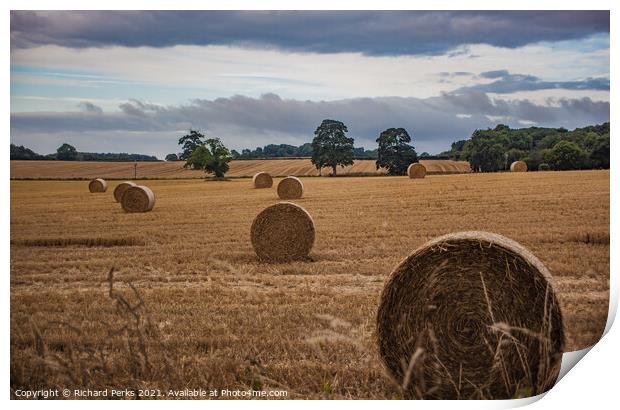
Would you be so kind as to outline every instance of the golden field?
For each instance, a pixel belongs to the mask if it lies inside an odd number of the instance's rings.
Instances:
[[[254,216],[278,200],[274,189],[251,189],[251,181],[154,180],[145,182],[157,196],[154,211],[142,214],[125,214],[111,196],[117,182],[111,182],[105,194],[89,194],[86,181],[11,181],[11,388],[88,388],[179,389],[186,388],[287,390],[289,398],[400,398],[397,386],[384,374],[375,343],[375,318],[381,291],[392,269],[413,250],[435,236],[463,230],[483,230],[502,234],[523,244],[544,262],[556,279],[565,321],[568,350],[582,349],[597,342],[606,324],[609,292],[609,171],[555,172],[435,175],[419,180],[397,177],[302,178],[306,197],[295,201],[313,215],[317,236],[310,261],[278,264],[258,263],[248,235]],[[116,267],[114,290],[109,293],[108,271]]]
[[[56,179],[95,178],[129,179],[134,177],[134,162],[60,161],[11,161],[11,178],[33,178]],[[230,170],[226,173],[226,177],[251,177],[258,172],[264,171],[274,176],[319,176],[318,172],[309,159],[258,159],[256,160],[234,160],[230,162]],[[184,161],[154,161],[152,162],[139,162],[137,169],[137,178],[204,178],[204,171],[183,168]],[[421,160],[420,162],[426,167],[429,174],[460,173],[470,172],[470,167],[468,161],[436,160]],[[355,160],[352,166],[340,167],[336,170],[339,175],[382,175],[386,173],[385,169],[376,170],[375,160]],[[322,170],[323,175],[329,174],[332,170],[326,168]]]

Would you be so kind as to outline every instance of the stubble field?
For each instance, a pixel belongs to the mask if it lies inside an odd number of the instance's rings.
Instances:
[[[122,178],[133,178],[134,174],[139,178],[171,179],[176,178],[203,178],[205,173],[201,170],[195,170],[184,168],[184,161],[162,161],[138,162],[136,171],[133,162],[73,161],[26,161],[11,161],[11,178],[46,179],[107,178],[117,179]],[[258,172],[267,172],[274,176],[319,176],[319,172],[312,163],[310,159],[296,158],[294,159],[276,159],[234,160],[230,162],[230,168],[226,175],[228,177],[251,177]],[[468,161],[438,160],[420,160],[430,174],[447,174],[472,172]],[[376,170],[376,160],[365,159],[354,161],[353,165],[337,168],[338,175],[358,176],[363,175],[384,175],[387,171],[383,168]],[[321,174],[328,175],[332,170],[324,167]]]
[[[248,235],[254,215],[278,200],[275,189],[251,189],[251,181],[152,180],[147,182],[158,199],[152,213],[126,215],[113,200],[114,181],[105,194],[90,194],[84,181],[11,181],[11,389],[52,387],[181,389],[185,388],[286,390],[289,398],[400,398],[397,386],[386,375],[379,361],[374,336],[379,295],[392,269],[408,254],[429,239],[447,233],[466,230],[483,230],[502,234],[523,244],[544,262],[557,281],[566,326],[568,350],[582,349],[597,342],[604,328],[608,309],[609,267],[609,171],[603,171],[438,175],[415,181],[404,177],[303,178],[306,196],[297,202],[313,216],[316,226],[316,241],[309,261],[278,264],[258,263]],[[116,268],[113,281],[108,282],[109,269]]]

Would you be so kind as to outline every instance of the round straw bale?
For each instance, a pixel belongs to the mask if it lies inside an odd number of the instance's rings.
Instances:
[[[424,178],[426,174],[426,167],[423,165],[419,163],[413,163],[408,166],[407,171],[409,178],[415,179]]]
[[[273,180],[270,174],[266,172],[259,172],[255,174],[253,178],[253,182],[254,188],[271,188],[273,184]]]
[[[102,179],[98,178],[90,181],[89,186],[89,191],[92,193],[102,193],[106,191],[107,189],[107,182]]]
[[[299,178],[292,176],[288,176],[280,181],[277,187],[277,192],[280,199],[297,199],[302,198],[304,190],[303,184]]]
[[[305,209],[295,204],[287,202],[281,202],[266,208],[257,215],[251,226],[251,242],[258,257],[261,261],[272,262],[280,262],[306,259],[311,250],[315,239],[315,229],[313,219]]]
[[[151,189],[145,186],[137,186],[131,186],[125,189],[121,199],[121,204],[124,211],[132,213],[139,212],[147,212],[153,209],[155,202],[155,197]]]
[[[528,168],[526,163],[523,161],[515,161],[511,164],[510,169],[510,171],[513,172],[527,172]]]
[[[377,332],[379,351],[384,364],[397,382],[403,386],[407,396],[418,398],[453,399],[461,398],[509,399],[521,394],[537,395],[551,388],[558,377],[565,338],[561,312],[550,273],[536,257],[516,242],[502,236],[485,232],[460,232],[436,238],[416,250],[394,269],[382,293],[377,318]]]
[[[117,202],[121,202],[122,196],[126,189],[132,186],[136,186],[136,184],[132,182],[128,181],[126,181],[121,183],[116,186],[113,193],[115,201]]]

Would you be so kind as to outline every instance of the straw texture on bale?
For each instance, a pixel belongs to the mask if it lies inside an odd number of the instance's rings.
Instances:
[[[426,174],[427,171],[425,166],[419,163],[413,163],[408,166],[407,171],[409,178],[416,179],[424,178]]]
[[[121,203],[123,210],[130,213],[143,212],[147,212],[153,209],[155,202],[155,197],[151,189],[145,186],[139,186],[137,185],[128,187],[124,192],[121,199]]]
[[[136,184],[132,182],[128,181],[126,181],[121,183],[116,186],[113,193],[115,201],[117,202],[121,202],[122,196],[126,189],[132,186],[136,186]]]
[[[515,161],[511,164],[510,169],[510,171],[513,172],[527,172],[528,168],[526,163],[523,161]]]
[[[89,191],[92,193],[102,193],[106,191],[107,189],[107,182],[102,179],[98,178],[90,181],[89,186]]]
[[[304,191],[303,184],[299,178],[292,176],[288,176],[280,181],[277,187],[277,192],[280,199],[297,199],[302,198]]]
[[[536,257],[516,242],[502,236],[485,232],[461,232],[436,238],[416,250],[395,268],[383,291],[377,317],[377,332],[380,355],[387,369],[409,398],[452,399],[484,398],[489,399],[509,399],[521,395],[537,395],[551,388],[558,377],[565,340],[561,312],[550,273]]]
[[[259,172],[255,174],[253,178],[253,182],[254,188],[271,188],[273,184],[273,180],[270,174],[266,172]]]
[[[295,204],[287,202],[281,202],[266,208],[257,215],[252,224],[250,234],[253,247],[259,259],[266,262],[281,262],[306,259],[311,251],[315,238],[315,228],[313,220],[309,213],[303,208]]]

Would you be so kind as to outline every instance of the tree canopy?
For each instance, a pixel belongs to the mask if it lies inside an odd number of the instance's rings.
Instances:
[[[230,169],[228,164],[232,159],[231,153],[224,145],[219,138],[210,138],[203,143],[197,146],[192,152],[186,162],[185,166],[195,169],[201,169],[208,173],[212,173],[219,178],[224,177],[225,173]]]
[[[197,130],[190,129],[188,134],[185,135],[178,139],[178,144],[182,146],[182,152],[180,155],[180,160],[187,160],[191,156],[193,151],[200,145],[204,144],[204,140],[205,136]]]
[[[334,120],[326,119],[317,128],[314,132],[315,136],[312,142],[312,162],[319,171],[324,167],[328,167],[332,168],[332,176],[336,175],[337,166],[345,166],[353,164],[353,150],[354,139],[346,136],[348,129],[342,122]]]
[[[553,170],[576,169],[609,168],[610,162],[610,124],[607,122],[602,124],[580,128],[570,131],[564,128],[547,128],[535,127],[516,129],[512,129],[505,125],[501,124],[492,129],[474,131],[470,139],[458,141],[452,144],[451,150],[441,154],[456,160],[468,160],[474,172],[486,172],[507,170],[513,161],[522,160],[526,162],[529,170],[537,170],[541,164],[546,164]]]
[[[56,159],[60,160],[71,161],[75,161],[78,157],[78,153],[75,147],[67,143],[63,143],[60,147],[57,148]]]
[[[376,141],[378,144],[378,157],[376,163],[376,168],[386,168],[389,175],[405,175],[408,167],[412,163],[417,162],[417,155],[413,146],[409,144],[412,139],[404,128],[389,128],[381,133],[379,137]]]

